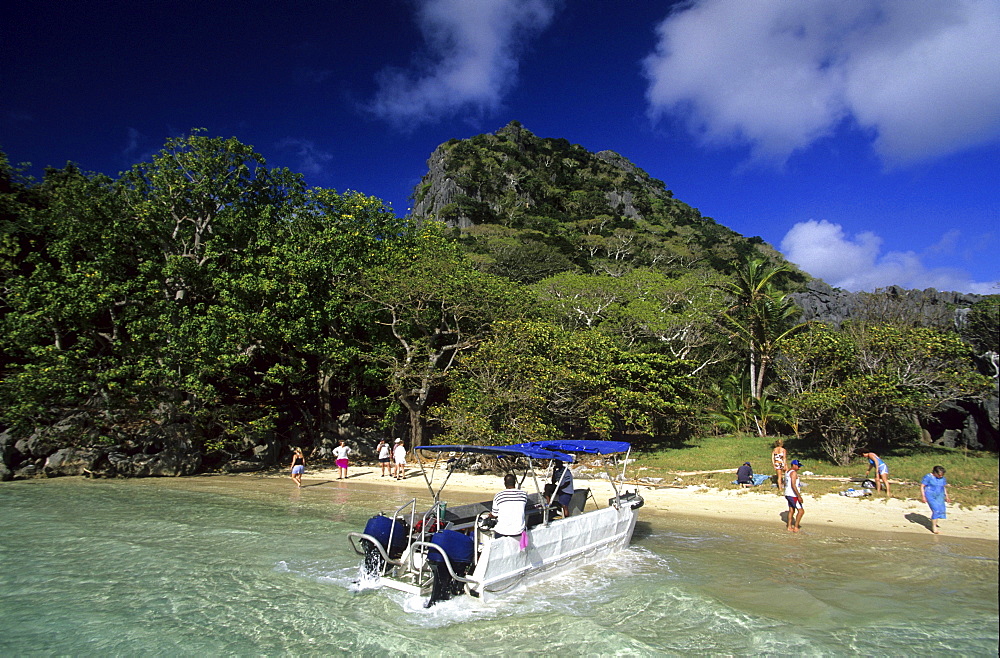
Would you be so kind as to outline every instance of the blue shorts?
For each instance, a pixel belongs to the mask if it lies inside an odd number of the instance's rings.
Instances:
[[[802,500],[801,498],[793,496],[785,496],[788,503],[789,509],[803,509]]]
[[[292,474],[295,475],[300,475],[304,473],[305,467],[304,465],[298,464],[300,465],[295,465],[292,469]]]
[[[567,493],[560,493],[557,497],[557,502],[561,505],[567,507],[572,499],[573,494]]]
[[[887,476],[889,471],[887,465],[883,462],[878,465],[877,472],[880,475],[885,475]]]

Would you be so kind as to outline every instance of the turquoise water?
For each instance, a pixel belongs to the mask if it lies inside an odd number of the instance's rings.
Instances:
[[[393,488],[363,488],[355,483],[325,482],[295,490],[287,479],[221,476],[163,480],[99,481],[68,479],[0,484],[0,655],[73,655],[508,655],[530,653],[553,655],[746,655],[930,654],[946,651],[995,657],[998,645],[997,544],[941,537],[879,535],[858,539],[823,528],[790,536],[783,528],[727,526],[642,512],[633,546],[605,567],[585,567],[486,605],[464,597],[424,610],[418,600],[395,591],[356,591],[357,559],[346,542],[345,532],[361,529],[371,512],[395,507],[410,496]]]

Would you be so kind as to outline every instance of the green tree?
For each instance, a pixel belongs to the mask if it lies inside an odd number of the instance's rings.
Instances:
[[[408,414],[411,445],[422,444],[426,422],[425,412],[435,395],[441,395],[443,381],[462,353],[474,347],[490,327],[491,322],[512,312],[518,300],[518,292],[509,282],[481,271],[463,257],[455,243],[445,238],[441,225],[430,223],[423,227],[412,246],[392,254],[388,262],[371,268],[364,273],[355,292],[366,301],[375,323],[384,327],[389,336],[380,351],[375,345],[371,357],[385,366],[390,389]]]
[[[772,265],[762,258],[750,258],[738,269],[731,281],[723,285],[723,290],[733,298],[732,305],[721,316],[724,329],[745,346],[750,385],[750,394],[755,399],[760,399],[764,392],[768,369],[783,341],[805,328],[805,323],[792,324],[791,320],[798,314],[798,310],[787,295],[779,291],[775,285],[776,278],[790,271],[785,265]]]
[[[445,429],[448,440],[495,445],[517,440],[527,441],[564,436],[660,436],[690,420],[697,396],[692,387],[691,364],[662,354],[635,352],[623,349],[615,340],[591,330],[568,330],[549,323],[533,321],[509,321],[495,324],[488,340],[464,358],[451,378],[452,391],[447,404],[434,408]]]
[[[846,465],[859,445],[890,446],[908,441],[917,431],[914,420],[927,415],[944,402],[983,393],[988,385],[986,378],[976,373],[970,366],[971,351],[956,335],[928,328],[858,323],[841,332],[820,325],[785,342],[778,368],[789,391],[789,403],[797,414],[805,433],[819,439],[821,447],[835,463]]]

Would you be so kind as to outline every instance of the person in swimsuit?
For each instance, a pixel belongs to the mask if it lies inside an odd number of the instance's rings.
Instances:
[[[293,451],[293,456],[291,464],[291,477],[299,489],[302,485],[301,481],[305,468],[305,459],[301,449],[297,447]]]
[[[932,472],[924,476],[921,485],[921,494],[923,502],[929,505],[931,510],[932,530],[933,534],[939,534],[938,521],[946,518],[946,503],[950,503],[950,498],[947,491],[947,482],[945,478],[946,469],[939,465],[933,467]]]
[[[788,503],[788,508],[787,530],[790,532],[798,532],[801,527],[801,520],[804,513],[803,501],[799,487],[799,479],[798,472],[802,462],[796,459],[791,461],[791,467],[787,474],[785,481],[784,494]]]
[[[869,463],[865,478],[867,478],[871,472],[872,468],[876,469],[875,483],[877,492],[881,490],[881,485],[884,484],[886,492],[886,497],[890,497],[889,482],[888,477],[889,471],[885,462],[879,458],[877,454],[873,452],[862,452],[861,456],[868,459]]]
[[[786,472],[786,468],[787,450],[783,447],[783,439],[779,438],[775,441],[772,453],[772,462],[777,474],[776,483],[780,493],[784,486],[784,476]]]

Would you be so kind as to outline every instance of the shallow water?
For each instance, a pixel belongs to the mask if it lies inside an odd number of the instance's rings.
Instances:
[[[819,529],[789,536],[782,528],[729,526],[642,512],[632,547],[603,567],[585,567],[486,604],[464,597],[425,610],[418,599],[395,591],[357,591],[357,560],[344,535],[360,529],[373,511],[393,509],[413,495],[393,488],[365,488],[355,483],[321,482],[296,491],[287,479],[221,477],[99,481],[70,478],[0,484],[0,654],[315,655],[354,653],[365,655],[507,655],[524,653],[606,655],[864,654],[881,655],[942,652],[995,656],[998,646],[997,543],[941,537],[879,535],[858,539]]]

